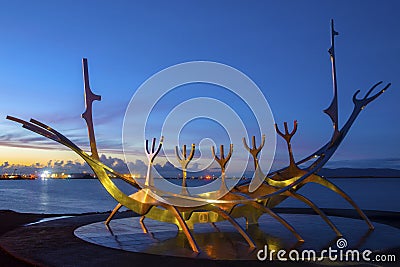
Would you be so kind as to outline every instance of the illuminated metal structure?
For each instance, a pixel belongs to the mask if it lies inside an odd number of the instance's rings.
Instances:
[[[222,145],[220,145],[220,157],[219,157],[216,155],[214,146],[211,147],[212,154],[213,156],[215,161],[220,165],[221,171],[221,184],[220,191],[226,192],[224,191],[229,191],[226,185],[226,174],[225,169],[226,165],[229,161],[232,155],[233,149],[233,144],[230,144],[230,149],[228,154],[225,158],[224,150],[224,146]]]
[[[151,174],[151,172],[153,165],[155,157],[157,156],[161,149],[163,141],[163,137],[162,136],[158,147],[156,151],[155,148],[156,138],[153,138],[151,149],[149,149],[148,139],[147,141],[146,139],[146,146],[145,144],[146,154],[148,159],[149,165],[148,163],[147,174],[145,184],[145,186],[154,186],[154,182],[153,177]]]
[[[20,123],[23,127],[62,144],[72,150],[84,159],[92,169],[108,193],[119,203],[114,209],[106,221],[107,225],[120,207],[124,206],[142,216],[140,222],[145,234],[149,231],[143,222],[147,218],[163,222],[176,224],[179,230],[183,231],[189,242],[191,249],[196,252],[201,251],[191,231],[197,223],[213,223],[226,220],[230,222],[246,241],[250,247],[255,247],[255,243],[246,231],[236,222],[235,218],[245,218],[247,225],[256,225],[260,216],[267,213],[277,220],[296,236],[299,241],[304,241],[290,224],[270,209],[280,203],[288,197],[293,197],[307,204],[340,236],[340,232],[325,214],[311,201],[297,192],[300,188],[308,183],[317,183],[330,189],[337,193],[351,204],[366,222],[369,228],[373,229],[371,222],[351,198],[333,183],[316,174],[333,155],[347,134],[350,128],[362,110],[371,102],[377,98],[389,87],[390,83],[377,93],[371,96],[372,91],[383,82],[376,83],[362,99],[356,98],[360,91],[356,92],[353,97],[354,109],[341,129],[338,123],[338,110],[334,39],[337,33],[334,29],[332,20],[331,28],[332,46],[329,50],[332,63],[333,83],[334,94],[331,104],[325,111],[333,122],[333,135],[327,143],[309,156],[296,162],[294,158],[291,146],[291,140],[297,130],[297,124],[295,120],[293,129],[290,133],[286,121],[284,125],[284,134],[276,125],[276,131],[286,141],[290,160],[289,166],[266,175],[261,172],[260,163],[257,157],[265,142],[265,136],[262,137],[261,145],[256,148],[255,137],[252,138],[252,148],[248,146],[244,138],[243,142],[245,147],[253,157],[254,162],[255,176],[264,181],[261,186],[254,190],[250,190],[249,182],[246,181],[238,185],[217,200],[207,201],[207,197],[217,192],[209,192],[203,195],[190,195],[186,187],[186,178],[183,181],[183,194],[174,194],[154,188],[151,173],[151,165],[162,147],[163,138],[155,150],[156,141],[154,138],[150,149],[146,139],[146,153],[149,160],[149,165],[145,185],[140,185],[132,178],[124,176],[102,163],[99,159],[95,137],[92,116],[92,102],[102,98],[91,91],[89,83],[87,60],[83,58],[83,68],[86,110],[82,115],[87,125],[91,151],[91,156],[85,152],[63,135],[54,129],[32,118],[29,122],[7,115],[7,119]],[[108,173],[116,176],[133,186],[137,191],[131,195],[127,196],[118,188],[110,178]],[[231,143],[229,154],[225,157],[222,145],[220,151],[221,157],[217,157],[213,146],[212,151],[215,158],[220,165],[223,176],[221,190],[225,190],[224,168],[233,152],[233,146]],[[190,154],[186,156],[186,149],[184,145],[182,155],[176,147],[176,153],[182,166],[183,177],[186,177],[186,168],[193,156],[195,148],[193,144]],[[196,204],[183,207],[165,203],[157,199],[155,195],[169,197]],[[311,162],[308,167],[300,168],[299,165]]]
[[[186,182],[187,176],[187,166],[189,163],[193,158],[195,150],[195,144],[192,144],[191,150],[189,156],[187,156],[186,145],[183,145],[182,154],[180,155],[179,149],[177,145],[175,148],[176,156],[178,160],[181,165],[182,169],[182,189],[181,194],[189,194],[189,192],[187,190],[187,186]]]

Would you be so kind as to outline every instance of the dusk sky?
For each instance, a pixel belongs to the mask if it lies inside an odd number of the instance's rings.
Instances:
[[[360,88],[362,97],[374,83],[381,81],[392,84],[389,90],[365,109],[327,167],[365,167],[400,168],[400,17],[400,2],[394,1],[112,1],[0,1],[0,88],[1,92],[0,119],[0,164],[7,161],[11,164],[33,164],[37,162],[44,164],[50,160],[77,160],[78,156],[52,141],[30,132],[5,118],[8,114],[27,120],[32,117],[53,127],[87,150],[88,142],[86,125],[80,116],[84,109],[83,87],[81,61],[83,57],[88,58],[91,89],[102,97],[102,102],[94,102],[94,123],[100,153],[122,159],[122,127],[125,111],[131,98],[139,86],[154,74],[172,65],[195,60],[219,62],[234,67],[252,79],[262,91],[270,106],[275,120],[282,127],[285,120],[292,127],[293,120],[298,120],[299,128],[292,141],[295,157],[299,159],[313,152],[331,138],[332,126],[329,117],[322,112],[330,103],[332,96],[331,64],[328,52],[330,45],[330,20],[335,19],[335,28],[339,33],[335,40],[339,98],[339,124],[343,124],[353,109],[352,96]],[[231,101],[231,97],[208,85],[194,85],[186,91],[186,95],[175,98],[171,96],[163,100],[168,112],[179,102],[193,97],[212,96],[222,101]],[[218,127],[202,122],[188,126],[184,143],[196,142]],[[275,167],[287,163],[287,154],[282,140],[278,137]],[[163,122],[162,109],[152,117]],[[246,121],[246,108],[238,108]],[[222,134],[217,134],[222,138],[214,143],[224,142]],[[144,161],[144,155],[136,158]]]

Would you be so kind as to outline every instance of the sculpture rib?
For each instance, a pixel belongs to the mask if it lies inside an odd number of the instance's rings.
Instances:
[[[374,227],[369,219],[365,214],[352,199],[349,195],[348,195],[342,190],[334,184],[331,182],[327,180],[317,176],[311,178],[309,182],[313,182],[321,185],[329,189],[338,194],[354,207],[357,212],[365,221],[371,230],[375,229],[374,228]]]

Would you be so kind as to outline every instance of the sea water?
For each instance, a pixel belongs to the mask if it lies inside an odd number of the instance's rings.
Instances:
[[[72,214],[92,212],[102,212],[112,210],[117,203],[106,191],[97,179],[38,179],[36,180],[0,180],[0,210],[8,209],[20,212],[42,213],[55,214]],[[400,178],[339,178],[335,179],[329,179],[347,193],[362,209],[390,211],[396,211],[400,212]],[[320,207],[325,208],[339,208],[352,209],[351,205],[338,195],[328,189],[316,184],[307,184],[297,192],[309,198]],[[305,204],[297,200],[288,198],[277,207],[307,207]],[[120,180],[115,179],[114,182],[124,193],[129,194],[136,192],[134,188]],[[196,185],[204,183],[204,181],[188,179],[188,185]]]

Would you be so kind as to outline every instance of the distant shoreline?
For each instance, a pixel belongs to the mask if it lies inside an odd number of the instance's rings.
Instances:
[[[344,167],[340,168],[323,168],[316,174],[329,179],[336,179],[355,178],[359,179],[364,178],[400,178],[400,169],[384,168],[353,168]],[[57,172],[53,173],[49,171],[46,176],[29,174],[4,174],[0,175],[0,180],[25,180],[48,179],[60,179],[64,180],[85,179],[96,179],[93,174],[87,173],[71,173],[65,172],[61,173]],[[188,173],[188,179],[190,180],[194,179],[199,180],[215,180],[221,173],[215,172],[205,173],[202,172],[198,173]],[[183,178],[179,174],[179,172],[174,171],[161,174],[168,180],[180,180]],[[242,174],[241,180],[250,180],[253,176],[253,172],[247,171]],[[144,175],[139,178],[136,174],[137,179],[144,179]],[[111,176],[109,177],[113,179],[117,177]],[[160,178],[154,177],[155,180]]]
[[[341,176],[321,176],[327,179],[354,179],[352,178],[359,179],[383,179],[381,178],[399,179],[400,177],[400,176],[348,176],[345,175]],[[91,178],[84,177],[80,178],[48,178],[44,180],[94,180],[98,179],[93,177]],[[43,178],[0,178],[0,181],[13,181],[20,180],[18,181],[25,180],[40,180]],[[171,180],[178,180],[183,178],[166,178],[164,179]],[[243,180],[249,180],[252,178],[243,178]],[[113,179],[120,179],[118,178],[110,178]],[[218,178],[216,178],[212,180],[216,180]],[[206,180],[204,179],[198,179],[201,180]],[[154,178],[157,179],[161,179],[159,178]],[[199,178],[195,178],[193,179],[197,179]]]
[[[376,179],[383,178],[392,178],[390,179],[400,178],[400,176],[328,176],[330,177],[326,176],[322,176],[325,178],[330,179],[339,179],[354,178],[358,178],[356,179],[361,178],[361,179],[366,178],[372,178]]]

